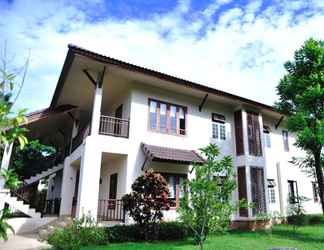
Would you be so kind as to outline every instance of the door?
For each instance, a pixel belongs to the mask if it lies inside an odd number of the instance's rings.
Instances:
[[[117,189],[118,175],[117,173],[110,175],[109,193],[109,209],[115,209],[117,193]]]
[[[114,134],[117,135],[121,135],[122,125],[122,120],[121,122],[123,110],[123,105],[121,105],[116,109],[115,114],[116,121],[115,119]]]

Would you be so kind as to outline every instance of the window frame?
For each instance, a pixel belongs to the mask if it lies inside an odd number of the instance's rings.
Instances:
[[[299,196],[298,193],[298,185],[296,180],[287,180],[288,184],[288,200],[289,204],[294,204],[299,203],[298,196]],[[290,192],[293,191],[293,194]],[[292,186],[292,190],[291,188]]]
[[[156,98],[148,98],[148,131],[171,135],[180,136],[187,136],[188,127],[187,116],[187,107],[181,105],[155,99]],[[160,124],[160,105],[165,103],[166,107],[166,125],[165,132],[161,131]],[[151,128],[151,114],[150,116],[151,102],[156,102],[156,128]],[[176,133],[172,132],[173,130],[171,124],[171,106],[175,106],[176,108]],[[180,108],[183,110],[185,126],[184,130],[180,128]]]
[[[259,118],[259,114],[252,111],[248,111],[246,112],[247,132],[248,147],[249,155],[250,155],[258,157],[262,157],[263,155],[261,136],[261,130]]]
[[[171,206],[170,204],[170,209],[173,210],[177,209],[180,205],[180,177],[184,178],[186,182],[187,179],[188,181],[188,174],[176,173],[172,173],[160,172],[160,173],[165,179],[168,184],[168,177],[173,176],[175,177],[176,183],[176,187],[175,202],[176,206]]]
[[[226,135],[226,119],[224,115],[217,113],[212,113],[212,138],[213,140],[222,141],[226,141],[227,136]],[[214,137],[214,126],[217,126],[217,137]],[[224,129],[224,138],[222,138],[221,127],[225,128]]]
[[[283,144],[284,150],[285,152],[289,152],[290,151],[289,146],[289,135],[288,130],[282,130],[282,134]]]

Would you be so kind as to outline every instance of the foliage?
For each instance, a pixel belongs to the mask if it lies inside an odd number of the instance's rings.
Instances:
[[[123,196],[122,198],[125,210],[129,212],[129,214],[140,227],[141,230],[147,240],[152,238],[150,237],[155,236],[156,231],[155,227],[157,222],[161,220],[163,216],[162,210],[168,210],[169,208],[168,196],[169,192],[168,185],[166,181],[162,175],[156,173],[152,170],[148,170],[142,175],[138,177],[132,185],[132,192]]]
[[[293,226],[294,231],[296,231],[298,227],[303,226],[308,224],[308,218],[305,213],[304,206],[304,202],[308,201],[310,199],[306,199],[308,198],[302,196],[298,196],[297,198],[297,202],[289,204],[289,208],[287,220],[289,222],[287,223]]]
[[[187,182],[188,188],[188,192],[186,192],[178,211],[180,215],[180,220],[189,226],[193,230],[196,243],[202,248],[208,234],[216,232],[223,231],[229,227],[230,217],[237,207],[232,205],[231,197],[232,193],[236,187],[231,157],[227,156],[219,160],[216,159],[219,155],[219,148],[213,144],[210,144],[201,150],[206,160],[204,164],[200,165],[196,164],[193,167],[195,177]]]
[[[18,72],[13,71],[8,69],[6,54],[6,46],[4,49],[4,58],[2,58],[2,65],[0,69],[0,130],[0,145],[3,150],[5,145],[17,141],[20,147],[22,148],[26,145],[28,141],[25,135],[26,129],[20,126],[27,120],[24,115],[26,111],[25,109],[18,110],[17,112],[13,112],[12,109],[13,105],[17,99],[24,82],[26,75],[29,61],[29,57],[26,62],[20,71],[24,73],[21,81],[19,84],[17,78]],[[19,88],[17,92],[13,91],[18,88]]]
[[[308,153],[305,157],[292,157],[292,158],[289,162],[294,165],[300,168],[302,172],[303,172],[308,176],[311,178],[316,179],[315,164],[313,155],[312,155]],[[324,156],[322,153],[321,155],[321,163],[322,169],[324,166]]]
[[[21,182],[18,177],[16,173],[15,174],[14,169],[6,169],[8,170],[3,170],[1,173],[1,175],[4,179],[5,183],[5,187],[11,190],[17,189],[20,186]]]
[[[0,212],[0,239],[2,239],[6,241],[8,240],[8,236],[7,234],[8,230],[12,231],[14,234],[14,229],[12,227],[7,221],[8,218],[10,218],[11,214],[8,208],[4,207]]]
[[[144,241],[145,239],[144,235],[141,232],[139,224],[132,224],[130,225],[118,225],[111,227],[106,228],[107,237],[109,242],[129,242]],[[161,222],[157,224],[157,236],[156,240],[166,241],[173,240],[180,240],[184,239],[190,235],[190,231],[188,227],[184,223],[178,222]]]
[[[89,216],[84,216],[80,219],[75,219],[72,224],[64,228],[55,230],[53,234],[50,235],[48,239],[48,243],[52,245],[54,249],[61,250],[77,250],[81,248],[81,246],[96,245],[101,245],[107,243],[107,239],[106,234],[104,229],[98,226],[93,219]]]
[[[312,214],[310,215],[306,215],[308,219],[308,224],[311,225],[320,224],[324,224],[324,216],[320,214]]]
[[[324,63],[324,41],[317,41],[313,39],[308,39],[300,49],[295,52],[294,60],[286,62],[284,65],[287,73],[280,81],[277,90],[280,98],[276,105],[277,109],[288,116],[286,123],[287,127],[290,131],[295,132],[297,136],[295,145],[312,155],[314,159],[314,168],[319,186],[319,190],[323,213],[324,213],[324,189],[323,170],[321,166],[321,156],[324,140]]]
[[[50,145],[46,145],[41,143],[37,140],[33,140],[29,142],[27,146],[22,149],[16,147],[13,153],[12,166],[16,171],[20,178],[23,179],[27,178],[37,173],[42,171],[45,165],[45,170],[47,165],[51,165],[53,160],[55,160],[56,149]],[[32,168],[28,166],[33,166]]]

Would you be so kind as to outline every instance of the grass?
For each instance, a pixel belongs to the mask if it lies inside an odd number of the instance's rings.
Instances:
[[[209,237],[205,245],[204,250],[266,250],[277,247],[295,247],[299,250],[311,250],[324,249],[324,225],[305,226],[300,228],[295,232],[290,225],[277,225],[273,227],[272,233],[268,232],[240,232],[238,231],[229,233],[222,235],[213,235]],[[192,245],[191,239],[186,241],[168,242],[140,243],[128,243],[110,244],[106,246],[86,247],[81,250],[138,250],[138,249],[145,250],[198,250],[197,246]]]

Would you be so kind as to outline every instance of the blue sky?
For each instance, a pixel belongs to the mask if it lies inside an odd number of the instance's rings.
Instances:
[[[12,66],[21,64],[30,51],[31,61],[24,87],[17,103],[17,107],[27,107],[30,111],[49,106],[66,54],[68,42],[103,54],[200,83],[271,105],[276,99],[275,87],[284,73],[283,63],[293,57],[293,53],[308,38],[324,39],[324,0],[238,0],[165,0],[161,1],[127,0],[90,0],[86,1],[76,0],[0,0],[0,30],[1,34],[0,45],[7,41],[9,54],[13,57]]]

